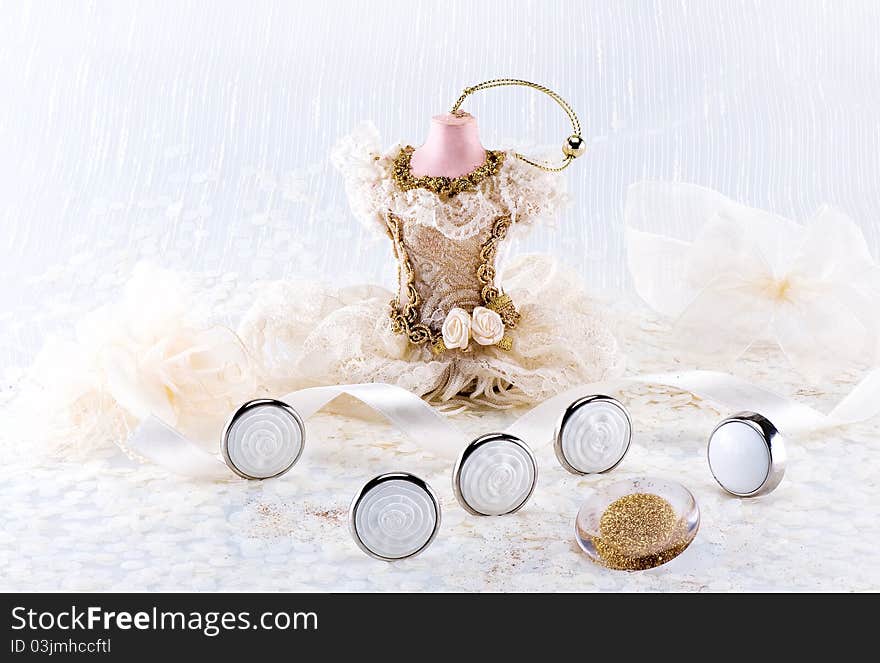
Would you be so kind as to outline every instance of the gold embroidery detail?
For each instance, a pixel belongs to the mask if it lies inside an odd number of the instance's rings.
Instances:
[[[481,296],[486,307],[496,312],[501,316],[506,328],[515,328],[521,317],[509,296],[502,293],[495,283],[496,274],[494,264],[497,253],[498,245],[504,238],[511,224],[511,220],[509,216],[498,217],[493,226],[488,239],[484,242],[480,251],[480,258],[481,262],[477,270],[477,278],[482,285]]]
[[[486,303],[486,307],[494,311],[499,314],[506,327],[514,328],[521,317],[509,295],[501,294]]]
[[[486,158],[484,163],[466,175],[453,178],[438,176],[423,176],[417,177],[412,174],[410,162],[414,150],[413,146],[404,146],[394,161],[392,168],[392,178],[403,191],[419,188],[423,188],[434,192],[443,197],[453,196],[459,193],[475,189],[478,184],[488,177],[497,174],[505,158],[505,153],[501,151],[486,151]]]
[[[398,283],[403,282],[406,295],[406,303],[402,305],[399,292],[390,303],[391,330],[396,334],[405,334],[410,342],[417,345],[429,344],[433,354],[438,355],[447,350],[441,334],[434,332],[425,324],[418,322],[420,315],[421,298],[415,285],[415,272],[402,238],[403,222],[399,217],[389,213],[386,220],[387,229],[392,240],[398,263]],[[510,217],[504,216],[497,219],[493,225],[489,237],[483,244],[480,251],[480,264],[477,270],[477,278],[482,285],[481,296],[485,305],[499,314],[506,328],[513,329],[521,317],[509,296],[502,293],[494,283],[495,275],[494,261],[497,254],[498,243],[504,238],[511,223]],[[512,337],[505,335],[495,346],[502,350],[511,351],[513,344]]]
[[[428,343],[433,344],[437,342],[439,335],[433,333],[427,325],[418,322],[421,298],[415,286],[415,273],[402,240],[402,223],[400,219],[392,214],[388,214],[386,225],[391,236],[398,261],[398,283],[406,276],[405,286],[407,298],[407,303],[401,307],[399,292],[390,303],[391,307],[392,331],[397,334],[405,334],[410,342],[417,345]]]

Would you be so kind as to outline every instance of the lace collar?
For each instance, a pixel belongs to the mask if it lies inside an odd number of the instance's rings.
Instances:
[[[427,176],[415,177],[411,171],[410,160],[415,148],[409,145],[402,148],[392,165],[392,178],[402,191],[406,191],[417,188],[423,188],[431,191],[443,197],[453,196],[461,192],[473,190],[485,179],[497,174],[505,158],[505,152],[487,150],[485,162],[470,172],[460,177],[451,178],[440,176]]]

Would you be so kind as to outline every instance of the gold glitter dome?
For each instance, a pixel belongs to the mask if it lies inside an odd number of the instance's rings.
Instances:
[[[577,542],[593,561],[610,569],[632,571],[650,569],[665,563],[682,553],[694,539],[699,528],[700,516],[699,509],[693,495],[682,485],[666,479],[639,478],[615,482],[601,487],[585,501],[578,513],[575,526]]]

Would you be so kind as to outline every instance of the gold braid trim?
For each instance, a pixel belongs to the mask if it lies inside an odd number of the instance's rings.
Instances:
[[[499,243],[503,240],[512,222],[509,216],[498,217],[493,226],[488,239],[483,243],[480,253],[480,264],[477,270],[477,278],[482,285],[481,296],[486,307],[496,312],[501,316],[506,328],[515,328],[521,317],[510,297],[502,293],[495,283],[496,274],[494,265]]]
[[[417,177],[412,174],[410,162],[414,149],[411,145],[402,148],[399,154],[394,160],[392,168],[392,178],[403,191],[419,188],[423,188],[434,192],[443,197],[453,196],[459,193],[475,189],[480,182],[489,177],[497,174],[505,158],[505,153],[501,151],[486,151],[486,157],[485,162],[469,173],[460,177],[453,178],[438,176],[423,176]]]
[[[401,307],[399,293],[390,303],[391,309],[390,316],[392,320],[391,328],[395,334],[405,334],[410,342],[417,345],[428,343],[435,345],[440,337],[431,331],[427,325],[418,322],[421,303],[421,298],[415,286],[415,273],[402,240],[403,225],[401,220],[394,215],[389,213],[386,220],[386,224],[393,243],[398,260],[398,284],[406,276],[405,286],[407,295],[407,303]]]

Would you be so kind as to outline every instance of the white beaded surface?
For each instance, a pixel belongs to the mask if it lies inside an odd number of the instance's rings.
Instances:
[[[571,413],[561,431],[561,445],[563,453],[568,463],[577,470],[584,473],[594,473],[606,471],[615,465],[626,452],[631,437],[631,425],[624,411],[616,404],[601,400],[597,400],[583,404]]]
[[[712,436],[708,448],[708,460],[714,476],[723,487],[736,494],[747,494],[758,490],[767,478],[771,461],[769,449],[763,435],[746,423],[738,421],[731,421],[719,427]]]
[[[400,479],[391,479],[371,488],[362,497],[355,508],[354,520],[356,533],[362,544],[374,554],[388,559],[401,559],[417,553],[429,542],[438,522],[437,507],[431,495],[420,486],[408,480]]]
[[[472,509],[484,515],[501,515],[510,513],[520,507],[529,496],[536,481],[537,469],[531,455],[520,444],[504,439],[498,439],[481,444],[466,459],[461,467],[459,479],[459,490],[463,498]]]
[[[227,437],[227,452],[231,461],[238,470],[249,477],[260,478],[272,477],[288,469],[302,451],[304,440],[303,431],[298,422],[290,412],[283,407],[271,404],[260,404],[249,408],[236,417],[229,429]]]

